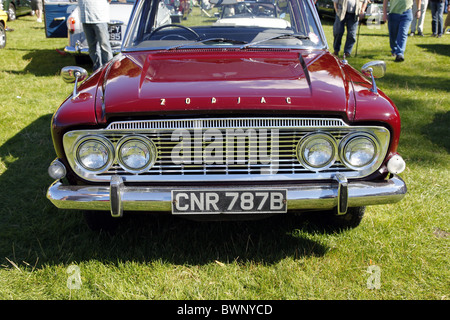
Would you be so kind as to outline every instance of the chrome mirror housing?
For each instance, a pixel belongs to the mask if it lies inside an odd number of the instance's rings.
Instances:
[[[74,99],[78,94],[77,90],[77,86],[79,81],[82,81],[87,78],[88,74],[86,70],[83,68],[76,66],[68,66],[61,69],[61,76],[66,83],[73,83],[75,82],[74,86],[72,99]]]
[[[372,80],[372,86],[371,91],[375,93],[377,93],[377,88],[375,80],[375,78],[379,78],[384,77],[384,76],[386,72],[386,65],[384,61],[372,61],[367,63],[362,66],[361,71],[364,75],[369,77],[370,76]]]

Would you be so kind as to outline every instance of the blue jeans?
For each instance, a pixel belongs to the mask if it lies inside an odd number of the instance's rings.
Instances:
[[[442,35],[443,33],[443,25],[444,21],[443,17],[444,9],[444,2],[430,2],[430,6],[432,18],[432,33],[435,35]]]
[[[87,42],[89,47],[89,55],[93,62],[93,70],[96,70],[113,58],[113,56],[109,40],[109,35],[107,23],[83,23],[83,29],[85,33]]]
[[[340,51],[343,35],[345,31],[345,27],[347,27],[347,35],[344,47],[344,53],[351,54],[352,49],[356,41],[358,22],[357,18],[354,13],[346,13],[345,17],[341,22],[336,14],[335,21],[333,27],[333,33],[334,37],[333,48],[335,53],[338,53]]]
[[[412,11],[413,10],[409,9],[401,14],[389,13],[388,20],[389,39],[390,41],[391,53],[395,55],[399,55],[403,56],[405,52],[408,34],[412,19]]]

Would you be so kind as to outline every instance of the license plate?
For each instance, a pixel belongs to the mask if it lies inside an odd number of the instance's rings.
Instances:
[[[121,41],[121,26],[119,25],[109,25],[108,28],[110,39],[110,41]]]
[[[287,210],[287,190],[283,189],[269,190],[265,189],[259,190],[247,190],[172,190],[172,214],[239,214],[285,213]]]

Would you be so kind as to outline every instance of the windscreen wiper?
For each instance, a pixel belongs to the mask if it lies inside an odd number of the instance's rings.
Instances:
[[[206,43],[210,42],[216,44],[226,44],[237,45],[248,44],[246,43],[248,42],[239,40],[224,38],[206,38],[208,39],[203,39],[191,42],[186,44],[180,44],[166,49],[169,50],[175,50],[184,47],[189,46],[193,46],[197,44]]]
[[[293,38],[301,40],[307,40],[311,39],[307,36],[301,34],[287,33],[283,33],[285,34],[281,34],[263,39],[248,43],[240,47],[240,49],[245,49],[252,46],[257,45],[264,42],[272,40],[289,38]]]

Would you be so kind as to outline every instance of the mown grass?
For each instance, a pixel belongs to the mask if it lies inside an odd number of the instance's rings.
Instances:
[[[398,204],[369,207],[361,225],[355,229],[336,233],[322,233],[305,220],[292,217],[282,217],[252,222],[200,223],[166,217],[138,216],[125,220],[115,235],[93,233],[86,226],[80,214],[55,209],[44,196],[52,180],[47,174],[47,167],[54,157],[50,133],[51,115],[71,91],[72,85],[64,84],[58,75],[61,67],[75,63],[72,58],[58,54],[56,50],[64,47],[66,39],[46,39],[42,24],[36,23],[34,17],[22,17],[8,25],[16,31],[8,33],[7,45],[0,54],[0,299],[294,299],[448,299],[450,294],[449,249],[450,230],[449,207],[449,131],[450,35],[438,39],[430,37],[431,19],[428,11],[425,24],[425,37],[409,38],[405,62],[398,64],[390,58],[386,25],[376,28],[361,27],[357,56],[348,59],[357,69],[370,60],[386,60],[388,75],[377,81],[379,87],[388,94],[397,105],[402,118],[402,133],[399,150],[407,162],[407,169],[402,175],[408,186],[408,195]],[[378,266],[381,272],[380,289],[369,289],[367,285],[370,265]],[[81,282],[80,289],[69,289],[66,282],[73,274],[67,272],[70,265],[79,267]],[[328,43],[332,42],[331,22],[324,21]]]

